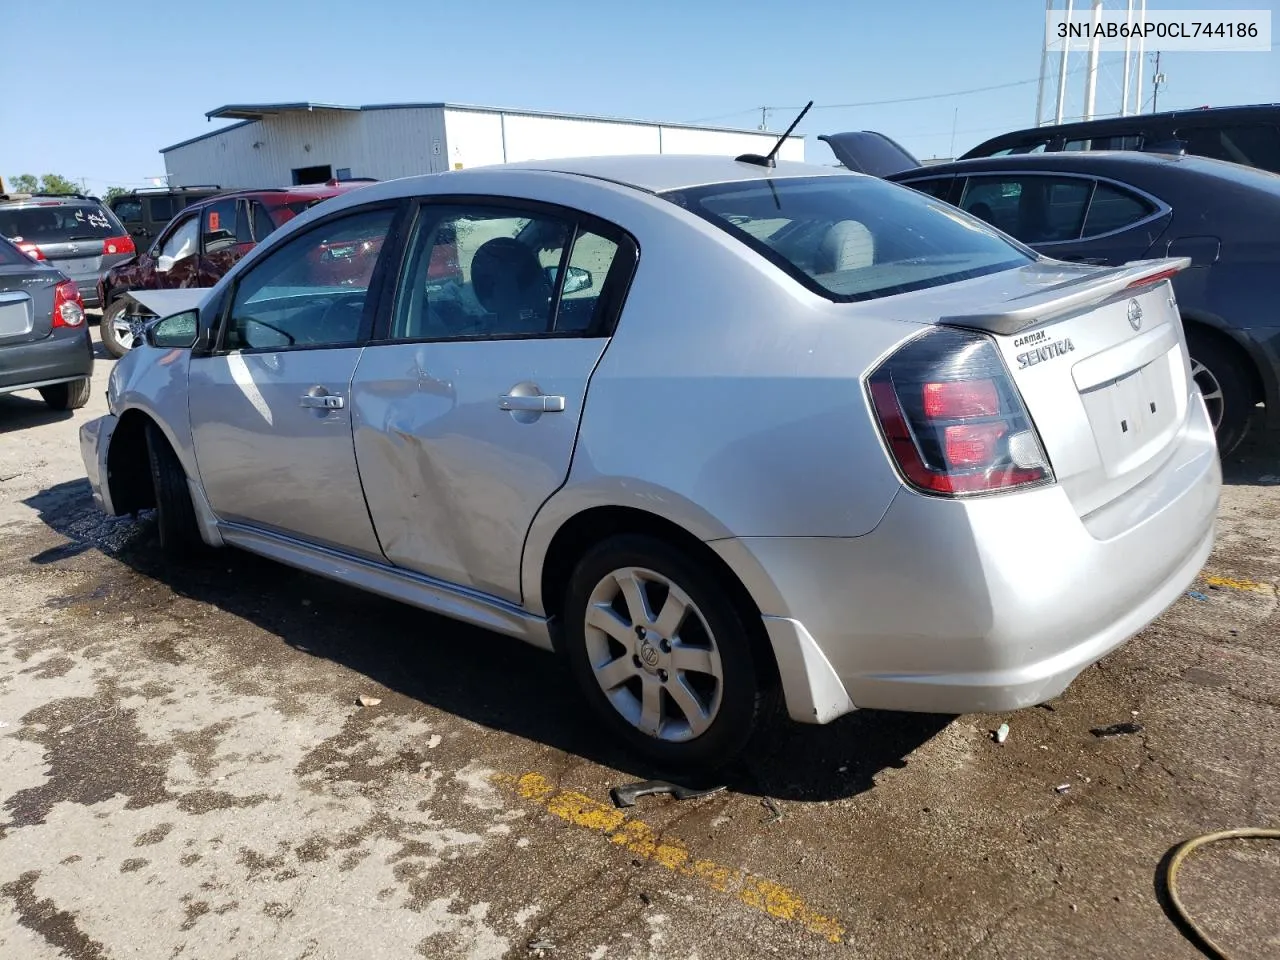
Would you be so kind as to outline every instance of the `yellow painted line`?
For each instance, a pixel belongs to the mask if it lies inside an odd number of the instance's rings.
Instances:
[[[844,926],[836,920],[815,912],[798,893],[782,885],[740,869],[728,867],[709,860],[694,858],[684,844],[676,839],[661,839],[651,826],[578,792],[558,789],[542,775],[532,772],[517,777],[498,773],[493,780],[570,824],[604,834],[611,843],[621,846],[632,854],[655,863],[673,872],[696,880],[716,891],[736,897],[740,902],[777,920],[794,923],[833,942],[841,942],[845,932]]]
[[[1205,575],[1203,578],[1205,583],[1210,586],[1241,591],[1271,594],[1276,594],[1276,587],[1271,584],[1249,580],[1215,575]]]

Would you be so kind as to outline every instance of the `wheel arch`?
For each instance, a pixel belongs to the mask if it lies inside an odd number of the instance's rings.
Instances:
[[[146,430],[148,423],[157,424],[156,420],[140,409],[134,408],[123,411],[111,436],[107,454],[107,474],[106,481],[111,503],[117,515],[135,513],[156,506],[148,456]]]
[[[1249,381],[1255,404],[1260,401],[1267,404],[1269,418],[1280,415],[1280,385],[1269,364],[1259,357],[1254,345],[1237,330],[1215,315],[1192,309],[1181,311],[1181,318],[1187,332],[1211,338],[1233,354],[1240,362],[1240,366]]]

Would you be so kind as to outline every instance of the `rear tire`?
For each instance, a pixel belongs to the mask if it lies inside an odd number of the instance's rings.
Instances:
[[[55,410],[63,411],[82,408],[86,405],[90,397],[91,385],[89,378],[82,378],[77,380],[45,387],[39,389],[42,398],[49,407]]]
[[[176,557],[188,557],[199,549],[202,543],[184,469],[162,431],[153,422],[146,425],[146,435],[148,454],[157,510],[157,522],[160,544],[163,552]]]
[[[127,331],[128,322],[125,318],[128,302],[123,298],[117,298],[103,310],[100,325],[100,333],[103,344],[108,353],[118,359],[124,357],[132,347],[132,334]],[[117,329],[117,324],[124,324],[126,329]]]
[[[732,760],[748,742],[761,719],[774,711],[776,687],[754,644],[749,617],[719,580],[667,542],[646,535],[626,534],[610,538],[591,549],[576,566],[566,592],[562,650],[581,692],[604,725],[633,751],[665,770],[714,769]]]
[[[1215,429],[1220,454],[1225,457],[1240,444],[1249,429],[1251,416],[1255,405],[1248,375],[1236,354],[1211,334],[1206,334],[1188,326],[1186,333],[1193,377],[1205,399],[1207,409]]]

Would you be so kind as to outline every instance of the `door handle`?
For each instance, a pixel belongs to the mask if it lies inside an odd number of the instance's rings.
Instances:
[[[341,395],[305,395],[301,397],[300,405],[305,408],[332,410],[333,409],[341,409],[345,407],[345,400]]]
[[[526,411],[543,413],[562,412],[566,409],[566,397],[558,395],[543,395],[539,394],[530,396],[512,395],[504,395],[499,398],[499,408],[505,411]]]

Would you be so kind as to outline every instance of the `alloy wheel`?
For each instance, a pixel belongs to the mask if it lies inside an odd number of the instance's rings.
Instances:
[[[1224,392],[1218,379],[1211,370],[1192,356],[1191,361],[1191,373],[1194,381],[1201,391],[1213,427],[1216,432],[1219,428],[1224,414],[1225,407]]]
[[[584,634],[588,656],[596,681],[618,713],[640,732],[664,742],[684,742],[698,737],[711,726],[720,708],[723,691],[723,669],[717,644],[707,621],[689,595],[670,579],[649,569],[626,567],[612,571],[595,586],[586,609]]]

